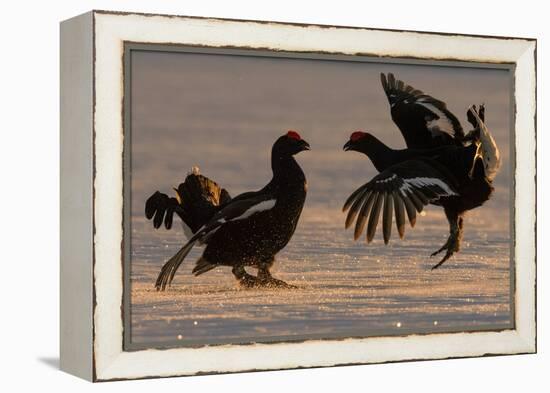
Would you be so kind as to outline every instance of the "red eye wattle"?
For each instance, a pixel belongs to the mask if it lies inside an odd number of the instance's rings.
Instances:
[[[290,139],[300,140],[302,139],[300,135],[295,131],[291,130],[290,129],[287,133],[287,137],[292,138]]]
[[[351,134],[350,139],[353,142],[355,142],[363,138],[366,134],[366,133],[360,131],[356,131]]]

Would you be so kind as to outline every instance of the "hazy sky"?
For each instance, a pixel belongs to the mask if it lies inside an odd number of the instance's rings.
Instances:
[[[132,195],[134,213],[142,215],[144,200],[157,189],[167,192],[185,178],[186,172],[194,165],[198,165],[204,173],[228,189],[232,195],[263,186],[271,177],[269,155],[272,144],[277,137],[290,129],[296,130],[312,145],[312,151],[303,153],[297,157],[304,169],[310,185],[308,203],[339,205],[354,188],[370,179],[376,173],[369,160],[354,153],[344,153],[341,148],[353,130],[368,130],[393,147],[403,148],[404,142],[399,131],[391,119],[388,103],[380,83],[379,72],[392,72],[407,83],[447,103],[449,108],[461,121],[465,130],[469,129],[465,114],[469,104],[486,103],[486,121],[501,150],[504,165],[495,183],[505,191],[495,194],[498,203],[508,203],[507,187],[510,172],[509,149],[510,119],[510,78],[507,70],[356,62],[307,60],[242,56],[133,51],[132,56]]]

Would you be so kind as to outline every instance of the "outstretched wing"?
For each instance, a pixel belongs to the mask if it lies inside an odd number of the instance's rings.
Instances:
[[[367,242],[371,242],[374,237],[379,220],[380,212],[382,211],[384,243],[388,244],[391,234],[392,216],[395,212],[396,225],[400,236],[403,239],[405,224],[405,211],[412,228],[416,221],[416,213],[422,211],[424,207],[442,197],[449,197],[457,194],[452,180],[447,177],[431,160],[418,159],[403,162],[390,167],[353,192],[346,202],[343,208],[344,212],[349,209],[345,224],[347,228],[356,220],[354,235],[355,240],[360,237],[366,225],[367,227]]]
[[[187,175],[184,182],[180,184],[176,190],[181,209],[179,215],[191,230],[194,233],[206,223],[225,204],[231,200],[231,198],[226,190],[222,188],[215,182],[209,178],[199,173],[198,167],[193,167],[192,172]]]
[[[172,226],[174,212],[179,211],[180,208],[178,200],[163,193],[157,191],[147,199],[145,206],[145,214],[147,219],[153,219],[153,226],[157,229],[161,226],[164,220],[165,228],[169,230]]]
[[[458,144],[464,136],[464,132],[458,119],[447,108],[446,104],[395,78],[391,72],[387,77],[382,72],[381,82],[390,104],[392,118],[400,130],[409,148],[430,148],[445,145]]]
[[[229,222],[247,219],[257,213],[273,208],[276,202],[276,198],[264,193],[260,194],[253,192],[251,193],[245,193],[246,197],[239,196],[229,202],[219,211],[201,228],[197,232],[162,268],[155,285],[158,290],[164,290],[172,281],[177,270],[196,242],[204,242],[217,231],[220,227]]]

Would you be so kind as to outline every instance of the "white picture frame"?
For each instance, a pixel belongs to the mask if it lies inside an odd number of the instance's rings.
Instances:
[[[61,23],[61,230],[61,369],[91,381],[97,381],[311,367],[527,353],[536,351],[536,39],[489,37],[347,27],[322,26],[175,16],[92,11]],[[121,245],[123,241],[124,73],[124,42],[313,53],[489,63],[514,64],[515,130],[516,161],[514,192],[515,328],[501,331],[434,334],[330,340],[243,345],[222,345],[187,348],[124,350],[124,326],[122,313],[124,282]]]

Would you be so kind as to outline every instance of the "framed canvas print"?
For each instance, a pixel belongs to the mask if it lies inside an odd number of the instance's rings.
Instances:
[[[94,11],[61,23],[61,369],[94,381],[497,355],[536,352],[536,165],[536,40],[521,38],[494,37]]]

